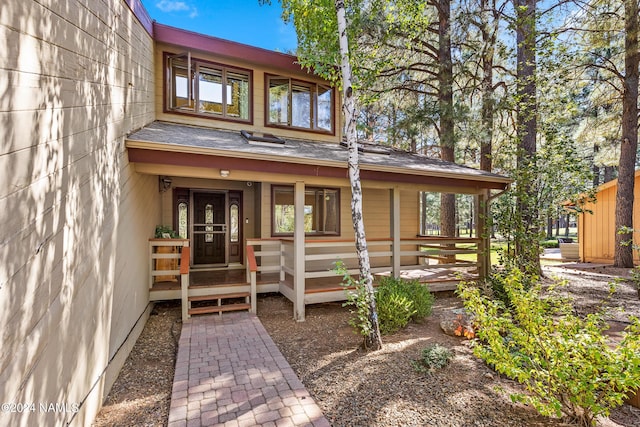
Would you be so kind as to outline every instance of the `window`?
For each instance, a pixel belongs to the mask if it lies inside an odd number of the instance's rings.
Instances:
[[[230,242],[235,243],[239,242],[239,207],[237,203],[231,204],[229,209],[230,211],[229,215],[230,229]]]
[[[250,72],[191,59],[190,54],[184,55],[167,56],[169,75],[167,93],[167,108],[172,111],[189,113],[212,117],[243,121],[250,121],[250,109],[251,77]]]
[[[205,204],[205,224],[213,224],[213,205],[209,204]],[[213,234],[214,229],[213,225],[205,225],[205,231],[207,232],[205,235],[205,242],[210,243],[214,241]]]
[[[176,230],[180,238],[187,239],[189,235],[189,190],[184,188],[176,187],[178,188],[174,188],[173,201],[173,208],[174,213],[173,218],[174,230]]]
[[[333,132],[333,91],[330,87],[317,84],[303,82],[281,77],[268,77],[268,90],[267,97],[268,113],[267,117],[268,125],[306,129],[324,132]]]
[[[340,235],[339,223],[340,213],[339,215],[340,194],[338,189],[309,187],[305,189],[304,214],[305,233],[316,235]],[[294,231],[294,187],[274,186],[272,192],[272,236],[292,235]]]
[[[186,202],[179,202],[177,211],[178,223],[178,234],[181,239],[186,239],[188,235],[188,219],[187,221],[188,213],[188,206]]]

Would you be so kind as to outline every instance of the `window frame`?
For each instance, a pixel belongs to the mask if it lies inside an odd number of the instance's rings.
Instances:
[[[325,84],[317,82],[307,81],[280,75],[265,73],[265,96],[264,113],[265,127],[269,127],[331,135],[335,135],[336,121],[335,105],[336,99],[336,92],[334,87],[327,83]],[[271,109],[271,80],[288,80],[287,125],[270,121]],[[291,124],[293,120],[292,95],[294,86],[309,88],[310,98],[310,114],[309,116],[311,127],[308,128],[299,126],[295,126]],[[329,130],[318,126],[318,101],[320,92],[319,88],[327,89],[331,95],[330,108],[331,125]],[[326,91],[321,92],[326,94]]]
[[[318,191],[334,191],[336,195],[336,209],[335,213],[336,217],[336,231],[321,231],[305,232],[305,236],[341,236],[341,193],[340,188],[330,187],[305,186],[305,197],[307,192],[312,191],[317,198]],[[275,211],[276,205],[275,203],[276,199],[275,194],[278,189],[285,189],[292,192],[295,200],[295,187],[288,185],[271,185],[271,212],[271,236],[276,238],[283,237],[291,237],[295,234],[292,232],[276,232],[276,218]],[[326,212],[323,213],[326,219]]]
[[[181,238],[190,239],[190,230],[189,232],[190,221],[189,212],[191,207],[190,202],[189,189],[180,187],[173,188],[173,228],[178,234],[180,230],[180,205],[183,204],[186,206],[186,236]]]
[[[164,52],[164,93],[163,112],[168,113],[232,122],[243,123],[252,125],[254,116],[253,105],[253,70],[243,68],[192,57],[190,53],[183,53],[175,54]],[[223,87],[230,87],[227,82],[230,78],[235,80],[233,75],[238,75],[246,78],[247,86],[247,118],[235,117],[227,114],[226,90],[222,90],[222,113],[218,114],[209,112],[199,111],[199,86],[201,69],[213,70],[220,73]],[[175,65],[174,61],[181,61],[184,65],[187,75],[191,69],[190,84],[187,85],[188,93],[192,99],[188,101],[188,107],[174,107],[174,70]]]

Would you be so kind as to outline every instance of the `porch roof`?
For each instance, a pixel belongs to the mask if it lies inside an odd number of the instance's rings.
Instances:
[[[285,144],[251,143],[238,132],[191,126],[155,121],[128,136],[126,140],[130,161],[137,163],[149,163],[204,167],[215,167],[305,175],[347,178],[347,148],[340,144],[284,138]],[[512,180],[503,176],[420,155],[392,149],[374,150],[370,151],[366,149],[360,153],[361,178],[389,182],[436,184],[487,189],[505,189]]]

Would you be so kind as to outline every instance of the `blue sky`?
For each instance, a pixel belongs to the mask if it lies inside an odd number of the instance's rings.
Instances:
[[[150,16],[159,23],[173,26],[187,30],[222,38],[275,51],[286,52],[295,51],[297,44],[296,34],[293,25],[285,25],[281,18],[281,8],[278,0],[272,0],[271,5],[260,5],[258,0],[141,0]]]

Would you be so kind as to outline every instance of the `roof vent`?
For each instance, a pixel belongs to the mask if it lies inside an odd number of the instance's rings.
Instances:
[[[358,142],[358,151],[364,153],[381,154],[386,155],[390,155],[392,151],[392,148],[385,146],[377,144],[373,144]],[[348,147],[348,143],[345,141],[341,141],[340,145],[346,148]]]
[[[246,139],[249,144],[254,145],[271,146],[284,147],[286,141],[274,135],[266,133],[255,132],[243,130],[239,133]]]

